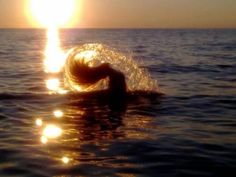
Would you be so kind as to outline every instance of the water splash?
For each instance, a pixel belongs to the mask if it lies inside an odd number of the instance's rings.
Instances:
[[[151,91],[160,92],[159,86],[156,81],[151,78],[149,74],[146,70],[140,68],[136,62],[131,58],[107,46],[100,44],[87,44],[71,49],[68,53],[67,60],[65,66],[65,83],[67,87],[71,90],[76,91],[91,91],[102,90],[107,88],[108,83],[107,79],[99,81],[99,82],[93,85],[80,85],[73,80],[73,76],[70,72],[70,68],[74,65],[85,64],[91,67],[99,65],[103,63],[109,63],[115,69],[120,71],[125,74],[128,90],[131,91],[135,91],[139,90],[146,91]]]

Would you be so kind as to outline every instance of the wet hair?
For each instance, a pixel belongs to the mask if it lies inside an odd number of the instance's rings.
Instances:
[[[89,65],[83,61],[78,62],[74,60],[72,63],[70,63],[69,67],[67,72],[69,72],[70,78],[73,82],[83,86],[83,85],[87,85],[87,86],[95,84],[100,80],[108,78],[109,81],[108,86],[108,92],[111,94],[117,94],[121,95],[126,93],[127,88],[124,74],[123,73],[112,68],[109,63],[104,63],[98,66],[94,67],[87,66]]]

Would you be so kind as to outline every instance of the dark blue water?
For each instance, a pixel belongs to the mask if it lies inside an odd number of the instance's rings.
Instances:
[[[235,176],[236,172],[236,61],[236,30],[76,30],[62,30],[60,34],[63,49],[88,43],[103,43],[131,56],[140,63],[140,67],[147,69],[153,78],[157,80],[162,90],[166,95],[161,97],[142,93],[130,97],[125,101],[113,104],[101,95],[96,96],[67,94],[63,95],[49,95],[44,83],[48,76],[44,72],[43,63],[46,35],[44,30],[11,30],[5,29],[0,31],[0,176],[7,177],[20,176],[24,177],[47,176],[63,177],[68,176],[158,176],[162,177],[203,176],[219,177],[226,176]],[[40,140],[43,130],[35,125],[36,118],[41,118],[45,122],[57,125],[62,129],[62,135],[43,144]],[[61,119],[54,119],[53,111],[58,109],[65,113]],[[62,157],[67,157],[69,160],[68,164],[62,161]]]

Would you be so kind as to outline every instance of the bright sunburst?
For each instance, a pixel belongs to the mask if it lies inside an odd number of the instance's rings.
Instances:
[[[42,25],[47,28],[47,41],[45,50],[44,67],[46,73],[55,73],[53,74],[59,73],[62,71],[65,61],[65,54],[60,45],[59,28],[69,25],[69,22],[73,22],[75,18],[74,15],[79,12],[77,11],[79,7],[75,7],[80,5],[81,0],[29,0],[29,4],[30,12],[29,16],[34,18],[34,23],[37,21]],[[60,87],[60,83],[61,83],[59,78],[50,79],[46,80],[46,85],[49,90],[56,93],[64,94],[67,92]]]
[[[30,5],[31,13],[38,21],[40,23],[44,26],[49,28],[50,27],[58,27],[66,24],[72,16],[74,13],[76,5],[76,0],[30,0]]]

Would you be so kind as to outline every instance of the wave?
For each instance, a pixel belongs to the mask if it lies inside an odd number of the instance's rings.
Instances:
[[[81,100],[98,99],[112,99],[114,100],[123,99],[127,100],[137,98],[137,99],[142,98],[151,98],[149,99],[160,97],[164,95],[164,94],[158,92],[150,91],[130,91],[125,94],[123,98],[117,98],[113,96],[115,95],[110,95],[108,91],[104,90],[97,90],[99,91],[82,92],[74,93],[76,92],[71,92],[65,95],[54,94],[50,95],[47,93],[16,93],[12,92],[6,93],[8,92],[2,93],[0,93],[0,100],[37,100],[47,98],[48,100],[48,97],[55,98],[61,97],[65,98],[69,98],[75,100]]]
[[[9,92],[11,93],[3,92],[5,93],[0,93],[0,100],[20,100],[33,99],[37,99],[42,98],[48,96],[48,94],[44,93],[46,94],[42,93],[43,94],[30,93],[19,93]]]

